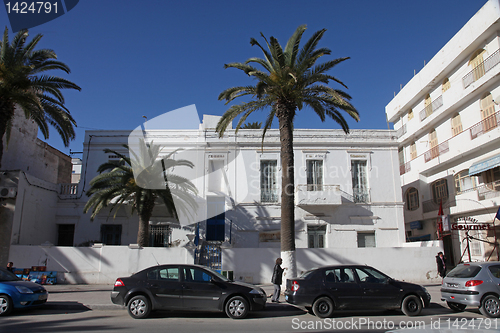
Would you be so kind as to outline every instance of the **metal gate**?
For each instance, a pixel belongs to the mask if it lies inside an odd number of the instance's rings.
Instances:
[[[208,244],[210,245],[205,245],[200,248],[202,249],[195,249],[195,263],[206,266],[217,271],[221,272],[221,261],[222,253],[219,245]]]

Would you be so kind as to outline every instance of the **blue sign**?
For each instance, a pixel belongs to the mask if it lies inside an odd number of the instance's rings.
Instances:
[[[414,222],[410,222],[410,229],[422,229],[422,226],[421,221],[412,221]]]

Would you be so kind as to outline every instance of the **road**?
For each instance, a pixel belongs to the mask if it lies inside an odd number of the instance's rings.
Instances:
[[[253,313],[243,320],[231,320],[222,313],[185,313],[159,311],[152,314],[150,318],[140,320],[132,319],[125,310],[90,310],[82,305],[81,308],[73,307],[69,310],[51,307],[17,312],[0,319],[0,333],[79,332],[208,332],[250,332],[255,333],[280,332],[382,332],[398,329],[400,325],[410,328],[409,332],[429,332],[431,327],[442,332],[465,332],[460,329],[467,329],[471,332],[500,332],[500,320],[488,320],[480,314],[477,309],[468,309],[462,313],[454,313],[446,307],[433,303],[430,308],[424,309],[420,317],[407,317],[396,311],[374,312],[353,312],[337,311],[333,318],[320,319],[296,307],[284,303],[279,304],[269,304],[266,310]]]

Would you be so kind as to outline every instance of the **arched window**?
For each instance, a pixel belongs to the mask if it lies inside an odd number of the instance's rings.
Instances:
[[[481,100],[481,116],[483,120],[483,128],[484,132],[486,132],[493,129],[497,127],[497,120],[494,114],[495,114],[494,105],[495,107],[491,93],[486,93]]]
[[[406,206],[408,210],[413,211],[419,208],[419,202],[418,191],[416,188],[412,187],[406,191]]]
[[[431,186],[433,198],[434,203],[438,204],[443,203],[448,200],[448,191],[447,180],[445,179],[440,179],[431,184]]]
[[[477,80],[485,74],[483,55],[486,51],[484,49],[480,49],[475,52],[474,53],[471,57],[469,63],[469,65],[471,65],[473,72],[475,82]]]
[[[442,91],[443,93],[449,89],[451,87],[450,82],[448,78],[446,78],[443,80],[442,87]]]
[[[456,113],[452,118],[452,122],[451,120],[452,126],[452,132],[453,136],[455,136],[463,131],[460,114]]]

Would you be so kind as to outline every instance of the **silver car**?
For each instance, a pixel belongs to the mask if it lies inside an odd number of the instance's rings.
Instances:
[[[496,318],[500,317],[500,303],[499,299],[500,293],[500,262],[473,262],[459,265],[447,274],[443,281],[441,291],[441,299],[447,302],[447,304],[453,311],[458,312],[464,311],[467,306],[479,307],[480,312],[484,315],[488,317]]]

